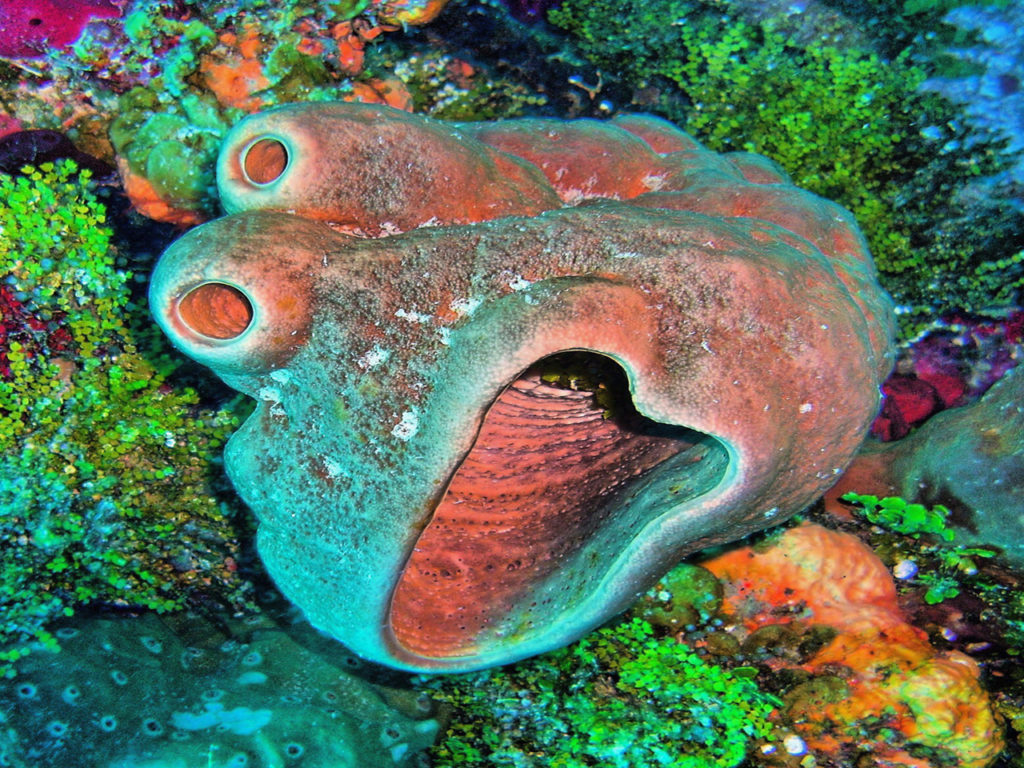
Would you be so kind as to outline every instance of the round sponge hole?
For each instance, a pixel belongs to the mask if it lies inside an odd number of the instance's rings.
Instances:
[[[270,184],[278,179],[288,167],[289,157],[285,144],[276,138],[263,138],[255,141],[245,150],[242,162],[242,169],[248,181],[259,186]]]
[[[254,311],[251,303],[242,291],[228,284],[216,282],[207,282],[193,288],[179,301],[178,312],[181,320],[193,331],[207,337],[223,340],[236,338],[247,330],[253,319]]]

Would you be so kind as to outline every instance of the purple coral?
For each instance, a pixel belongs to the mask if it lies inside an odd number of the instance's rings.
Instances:
[[[4,0],[0,5],[0,57],[23,58],[42,56],[49,48],[62,48],[76,41],[88,23],[96,19],[120,17],[122,10],[114,0]]]

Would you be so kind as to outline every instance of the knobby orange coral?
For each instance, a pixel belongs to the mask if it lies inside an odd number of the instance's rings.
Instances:
[[[831,752],[853,739],[864,739],[864,723],[880,724],[901,734],[888,743],[883,739],[869,747],[880,765],[925,765],[910,753],[914,745],[951,751],[962,768],[985,768],[1000,752],[1004,743],[987,695],[978,682],[979,670],[975,661],[959,651],[936,651],[923,632],[909,624],[900,611],[893,579],[881,561],[856,537],[807,523],[791,528],[765,547],[749,546],[731,551],[702,564],[726,582],[726,609],[740,625],[740,631],[751,632],[762,625],[795,623],[827,625],[836,631],[835,637],[801,666],[812,674],[842,670],[850,694],[815,710],[809,707],[793,725],[813,751]]]

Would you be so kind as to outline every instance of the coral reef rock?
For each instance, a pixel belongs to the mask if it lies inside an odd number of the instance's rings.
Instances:
[[[853,457],[879,405],[879,384],[891,366],[892,313],[856,224],[842,208],[792,186],[774,163],[743,153],[718,156],[663,121],[637,116],[617,122],[518,120],[469,127],[445,123],[383,107],[352,104],[311,104],[278,108],[243,120],[226,137],[219,162],[219,185],[227,216],[192,230],[167,249],[153,275],[150,297],[153,314],[178,347],[260,404],[226,448],[228,475],[260,520],[259,551],[274,579],[317,625],[365,657],[410,670],[464,670],[505,663],[566,644],[624,609],[684,554],[768,526],[801,509],[830,486]]]
[[[345,768],[393,768],[416,765],[415,756],[431,745],[439,724],[429,716],[430,705],[410,691],[366,681],[367,667],[360,660],[337,652],[337,644],[303,624],[288,625],[282,611],[212,619],[198,614],[78,617],[57,628],[63,650],[34,652],[19,663],[19,675],[0,689],[0,763],[14,767],[149,768],[274,768],[291,764]]]
[[[1024,160],[1020,157],[1024,146],[1024,46],[1020,32],[1024,19],[1024,7],[1013,2],[1002,4],[977,4],[954,8],[943,18],[946,23],[977,35],[978,44],[970,47],[951,47],[946,54],[962,61],[961,74],[930,78],[921,85],[923,89],[936,91],[963,106],[969,119],[982,134],[1007,140],[1004,153],[1017,159],[1006,174],[1014,185],[1024,184]]]
[[[958,543],[995,546],[1016,566],[1024,565],[1024,450],[1024,370],[1016,368],[1009,372],[975,403],[939,413],[907,438],[883,445],[868,444],[826,498],[830,505],[838,504],[839,497],[848,492],[901,497],[926,503],[943,503],[953,511],[950,523],[958,529]]]

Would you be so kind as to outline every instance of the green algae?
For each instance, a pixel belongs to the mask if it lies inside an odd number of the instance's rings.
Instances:
[[[57,644],[46,623],[92,601],[166,611],[182,606],[190,590],[201,585],[239,600],[244,584],[232,569],[240,551],[230,511],[216,499],[221,489],[209,470],[237,419],[230,407],[218,410],[200,408],[197,393],[185,387],[174,392],[167,387],[177,363],[167,356],[153,330],[133,325],[128,273],[119,271],[104,208],[91,189],[86,171],[77,176],[73,164],[67,161],[0,180],[0,283],[9,293],[13,315],[5,318],[7,372],[0,377],[0,591],[0,674],[13,674],[15,662],[37,644],[51,648]]]

